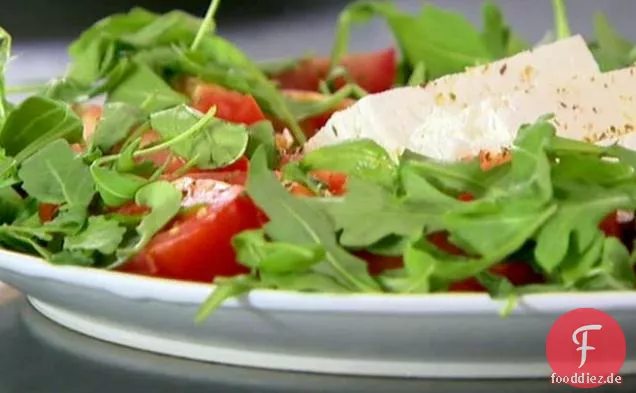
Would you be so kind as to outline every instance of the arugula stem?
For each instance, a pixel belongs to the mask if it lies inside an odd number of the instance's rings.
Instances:
[[[8,95],[17,94],[30,93],[39,91],[43,89],[48,85],[45,84],[36,84],[32,85],[26,85],[8,86],[5,90],[6,94]]]
[[[179,135],[165,142],[133,153],[133,157],[139,157],[154,153],[168,148],[180,142],[189,138],[198,132],[204,129],[204,128],[214,117],[216,113],[216,107],[212,107],[206,114],[187,130]],[[99,165],[117,160],[120,156],[120,154],[115,154],[113,155],[105,156],[95,161]]]
[[[567,38],[571,36],[571,31],[568,20],[566,4],[566,0],[553,0],[553,4],[555,24],[555,28],[557,39],[562,39]]]
[[[208,32],[213,29],[214,23],[214,17],[218,8],[220,4],[220,0],[212,0],[204,18],[192,44],[190,48],[191,52],[197,50],[203,39]]]

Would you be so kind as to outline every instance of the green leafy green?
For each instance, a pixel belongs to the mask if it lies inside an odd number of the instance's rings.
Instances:
[[[6,67],[11,55],[11,36],[4,30],[0,27],[0,131],[10,111],[9,106],[6,100],[5,93],[6,86],[5,85],[5,75]]]
[[[409,236],[415,233],[422,233],[426,227],[438,225],[443,211],[439,207],[432,205],[422,205],[411,203],[395,196],[379,185],[354,178],[349,180],[347,195],[340,202],[330,203],[326,208],[335,224],[337,229],[342,231],[340,243],[348,247],[362,248],[374,244],[390,235],[396,235]]]
[[[71,206],[88,206],[95,193],[95,185],[88,167],[75,155],[66,141],[60,139],[49,144],[25,160],[18,173],[19,178],[23,181],[23,188],[31,196],[42,202],[56,204],[67,203]]]
[[[117,144],[126,139],[133,127],[140,124],[146,117],[143,111],[138,107],[122,103],[109,103],[104,106],[102,115],[91,141],[91,145],[97,147],[104,152],[108,152]]]
[[[287,274],[291,273],[304,272],[318,263],[322,262],[325,255],[324,249],[320,245],[302,246],[290,243],[276,242],[269,242],[265,237],[263,230],[254,230],[252,231],[246,231],[236,236],[231,242],[236,250],[238,260],[245,266],[255,269],[264,274]]]
[[[481,37],[489,52],[496,60],[508,56],[513,55],[529,48],[529,45],[511,31],[511,28],[505,23],[503,15],[500,8],[493,2],[489,0],[483,3],[482,8],[484,29]]]
[[[611,25],[608,19],[604,13],[597,12],[594,17],[594,26],[596,42],[591,45],[596,58],[602,71],[609,71],[629,66],[633,61],[631,54],[635,45],[619,35],[619,34]]]
[[[126,229],[120,226],[116,221],[110,220],[102,216],[93,216],[88,219],[88,223],[85,230],[73,236],[66,237],[64,243],[64,249],[71,251],[98,251],[103,254],[111,254],[115,252],[122,241]]]
[[[158,181],[146,185],[137,191],[135,198],[135,202],[137,205],[149,207],[151,212],[144,217],[136,229],[140,237],[137,243],[131,248],[118,250],[122,256],[129,256],[139,251],[150,241],[152,237],[173,219],[180,210],[182,197],[181,194],[171,183],[164,181]]]
[[[563,39],[567,38],[571,36],[571,31],[567,14],[566,0],[553,0],[554,18],[555,30],[557,39]]]
[[[319,169],[341,172],[345,173],[349,176],[371,181],[387,187],[393,187],[397,174],[397,170],[396,166],[386,151],[374,141],[366,139],[348,141],[334,145],[326,146],[308,153],[304,156],[300,162],[301,167],[307,171]]]
[[[159,76],[147,66],[139,64],[132,66],[126,77],[123,78],[108,94],[108,101],[125,103],[133,106],[140,107],[147,102],[147,99],[152,96],[152,101],[147,107],[148,112],[153,112],[184,103],[188,100],[185,97],[175,91]]]
[[[297,243],[308,245],[323,245],[325,252],[325,261],[315,266],[316,271],[328,275],[352,290],[357,290],[366,292],[379,290],[378,285],[367,272],[365,262],[349,253],[337,243],[333,226],[326,214],[322,211],[291,195],[285,190],[273,174],[268,169],[264,150],[260,149],[252,157],[247,185],[247,193],[268,216],[270,220],[265,227],[266,234],[274,241]]]
[[[107,206],[116,207],[134,199],[136,192],[148,182],[146,179],[132,174],[118,172],[112,169],[98,166],[96,161],[90,168],[90,172],[94,180],[96,189]]]
[[[242,125],[216,120],[205,126],[196,136],[173,145],[171,149],[180,156],[194,161],[198,167],[212,169],[226,166],[234,162],[244,154],[247,148],[249,138],[247,129]],[[173,139],[198,123],[202,118],[202,114],[184,105],[155,113],[151,117],[151,126],[166,139]]]
[[[50,143],[62,137],[70,142],[77,142],[81,140],[83,127],[80,120],[66,104],[39,96],[33,96],[28,98],[11,112],[0,132],[0,147],[4,148],[7,154],[15,157],[17,162],[21,162]]]
[[[634,188],[628,189],[617,188],[609,190],[598,187],[586,186],[570,182],[567,194],[563,195],[562,200],[556,213],[537,234],[537,245],[535,251],[537,262],[546,272],[551,273],[563,260],[566,256],[571,242],[575,241],[579,251],[587,249],[599,233],[598,223],[609,214],[620,209],[632,210],[636,209]]]
[[[250,159],[259,146],[263,146],[267,154],[268,166],[272,169],[278,167],[280,159],[276,143],[275,131],[271,122],[269,121],[262,121],[249,126],[248,131],[249,138],[245,153]]]

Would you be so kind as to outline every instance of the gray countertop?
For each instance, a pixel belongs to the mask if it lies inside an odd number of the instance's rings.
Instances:
[[[575,392],[579,390],[565,385],[550,385],[548,378],[541,380],[462,381],[370,378],[329,376],[268,371],[195,362],[147,353],[97,341],[59,326],[37,313],[20,293],[8,287],[0,287],[0,393],[147,393],[198,393],[203,392],[238,393],[411,393],[433,392],[438,393],[500,393]],[[636,392],[636,377],[625,376],[625,384],[596,388],[596,392]]]

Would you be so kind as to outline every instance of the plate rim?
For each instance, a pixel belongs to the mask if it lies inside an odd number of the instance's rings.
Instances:
[[[324,293],[312,293],[266,289],[257,289],[237,298],[229,299],[222,304],[221,309],[234,309],[245,308],[274,311],[315,312],[340,312],[364,314],[458,315],[475,314],[499,315],[507,301],[493,300],[488,294],[472,293],[400,294]],[[105,291],[113,295],[135,301],[152,301],[200,306],[215,288],[213,284],[208,284],[144,276],[87,267],[53,265],[40,258],[12,251],[0,249],[0,272],[8,271],[21,276],[65,283],[86,289]],[[550,314],[561,314],[576,308],[597,308],[607,311],[636,310],[636,291],[606,291],[602,292],[570,292],[531,294],[520,298],[517,306],[509,315]],[[2,279],[11,286],[13,280],[6,276]]]

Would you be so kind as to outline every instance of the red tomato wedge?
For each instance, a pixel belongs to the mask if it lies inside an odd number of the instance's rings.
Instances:
[[[250,125],[266,119],[258,104],[252,96],[229,90],[213,84],[199,82],[191,89],[192,106],[196,109],[204,113],[208,111],[211,107],[216,106],[216,117],[225,120],[229,122]]]
[[[530,264],[519,261],[511,261],[494,266],[489,270],[492,274],[507,278],[513,285],[517,286],[540,283],[544,282],[544,278],[539,274],[534,271]],[[474,278],[469,278],[469,279],[454,283],[449,286],[449,291],[454,292],[483,292],[487,290]]]
[[[393,85],[397,71],[396,54],[394,48],[374,52],[353,54],[344,57],[341,63],[353,80],[357,84],[370,93],[377,93],[390,89]],[[330,69],[330,61],[325,58],[310,58],[302,61],[293,68],[271,77],[278,82],[281,88],[312,91],[317,91],[321,80],[326,79]],[[344,79],[340,78],[334,82],[337,89],[347,84]]]
[[[189,177],[184,177],[173,183],[183,191],[185,196],[183,202],[184,207],[201,206],[193,212],[179,217],[167,228],[156,235],[141,253],[119,269],[120,271],[151,276],[201,282],[212,282],[216,276],[231,276],[247,272],[246,268],[237,263],[231,240],[237,234],[244,230],[259,228],[261,223],[258,209],[244,193],[243,186],[231,185],[211,179],[196,179]]]
[[[309,174],[320,181],[325,184],[332,195],[336,196],[340,196],[346,194],[346,188],[347,178],[346,174],[342,173],[324,170],[312,170]]]

